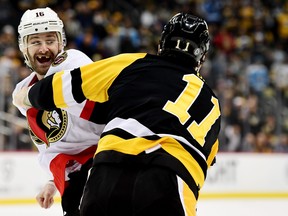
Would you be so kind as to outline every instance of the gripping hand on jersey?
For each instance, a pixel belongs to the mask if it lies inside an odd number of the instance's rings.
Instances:
[[[17,92],[13,93],[13,104],[16,106],[21,107],[27,109],[33,106],[31,104],[28,97],[29,87],[23,87],[22,89]]]

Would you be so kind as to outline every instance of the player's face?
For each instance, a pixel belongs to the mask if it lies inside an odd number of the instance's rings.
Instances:
[[[27,54],[29,58],[32,67],[39,75],[44,76],[53,62],[60,50],[60,45],[58,41],[57,34],[56,32],[51,32],[47,33],[42,33],[30,35],[28,36],[27,47]]]

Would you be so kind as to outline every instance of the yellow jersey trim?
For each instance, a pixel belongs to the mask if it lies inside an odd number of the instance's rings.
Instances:
[[[197,185],[201,187],[203,186],[205,177],[202,169],[199,164],[183,146],[178,142],[174,139],[170,137],[163,137],[157,140],[149,140],[142,138],[135,138],[127,140],[121,138],[113,135],[106,135],[99,141],[96,153],[97,154],[100,152],[108,150],[112,150],[124,153],[125,154],[136,155],[144,151],[160,144],[162,148],[171,155],[177,159],[184,165],[191,175]]]

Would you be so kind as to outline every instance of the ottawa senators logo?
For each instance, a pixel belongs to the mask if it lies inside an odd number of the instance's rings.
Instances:
[[[68,55],[66,51],[61,54],[62,55],[57,56],[52,64],[53,68],[54,67],[61,64],[62,62],[66,60]]]
[[[52,110],[54,111],[49,111],[37,110],[33,108],[33,110],[29,110],[29,112],[27,112],[27,119],[28,119],[30,135],[33,140],[36,144],[42,144],[46,143],[47,147],[49,147],[50,143],[53,143],[59,141],[64,135],[67,129],[68,123],[68,116],[66,111],[60,109]]]

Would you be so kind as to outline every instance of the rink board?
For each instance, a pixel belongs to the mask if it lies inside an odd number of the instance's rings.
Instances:
[[[217,159],[217,163],[209,170],[206,181],[200,195],[200,200],[213,199],[260,199],[288,199],[288,154],[249,154],[219,153]],[[48,176],[38,165],[36,152],[8,152],[10,153],[0,152],[0,205],[9,204],[18,204],[35,203],[35,197],[40,189],[48,180]],[[60,200],[59,195],[56,195],[56,203]]]

